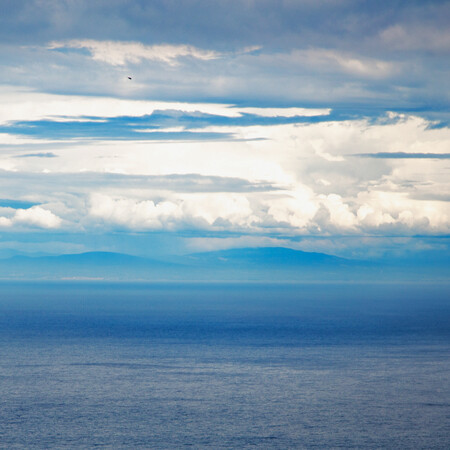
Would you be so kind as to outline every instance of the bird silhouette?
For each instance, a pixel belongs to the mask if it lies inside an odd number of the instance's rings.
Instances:
[[[128,79],[131,80],[132,80],[132,77],[128,76]]]

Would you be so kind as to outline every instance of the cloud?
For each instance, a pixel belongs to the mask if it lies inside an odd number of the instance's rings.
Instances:
[[[363,153],[352,155],[359,157],[381,159],[450,159],[450,153],[418,153],[396,152],[378,152],[376,153]]]
[[[70,39],[84,40],[88,36],[100,41],[109,40],[122,40],[141,41],[148,45],[155,42],[190,43],[201,47],[205,42],[214,47],[244,47],[260,45],[278,48],[305,46],[342,47],[351,43],[354,47],[370,49],[384,30],[396,27],[409,30],[418,28],[417,23],[426,29],[435,27],[438,31],[444,30],[448,20],[448,1],[423,1],[387,3],[378,9],[369,3],[349,1],[323,0],[319,3],[309,0],[283,1],[281,5],[278,0],[250,1],[225,1],[213,4],[207,0],[200,0],[185,2],[164,1],[131,3],[127,0],[100,1],[94,2],[86,0],[56,2],[51,0],[28,0],[19,2],[5,2],[0,19],[0,36],[4,42],[15,41],[21,44]]]
[[[273,238],[266,236],[260,236],[244,235],[237,237],[194,237],[185,239],[186,250],[188,253],[199,252],[204,252],[229,249],[234,248],[247,248],[270,247],[274,247],[297,248],[297,245],[288,239],[283,239]]]
[[[381,9],[372,2],[292,0],[236,1],[89,1],[28,0],[3,2],[0,17],[0,172],[0,190],[7,200],[0,206],[1,233],[13,242],[26,235],[30,239],[69,231],[72,239],[96,248],[100,235],[122,236],[116,243],[137,235],[154,241],[146,247],[150,252],[162,236],[175,249],[183,236],[237,239],[232,245],[301,245],[363,254],[367,246],[375,252],[377,237],[426,235],[447,236],[450,221],[449,149],[449,2],[436,1],[386,2]],[[413,246],[412,240],[405,240],[397,245]],[[344,246],[342,235],[354,244]],[[404,114],[384,115],[390,110]]]
[[[14,187],[19,191],[24,184],[36,186],[32,194],[46,196],[52,191],[54,186],[65,186],[67,191],[76,192],[87,192],[100,186],[106,187],[113,187],[124,192],[128,189],[137,190],[144,192],[152,191],[156,192],[213,193],[259,193],[277,191],[283,187],[264,181],[252,181],[235,177],[225,177],[194,174],[134,175],[123,173],[76,171],[66,171],[56,170],[52,172],[48,171],[28,172],[1,172],[0,187],[4,189]],[[17,204],[22,205],[21,201],[0,199],[0,206],[9,206]],[[34,203],[26,201],[22,204],[33,206]]]
[[[107,223],[131,229],[154,230],[166,228],[171,229],[175,220],[182,215],[178,205],[172,202],[164,201],[156,203],[150,200],[146,201],[135,201],[131,199],[115,198],[99,194],[95,194],[91,196],[89,213],[93,218],[100,219]]]
[[[0,140],[9,145],[31,142],[18,139],[14,142],[13,136],[25,136],[48,140],[101,139],[167,141],[179,140],[184,141],[192,140],[196,141],[207,140],[231,140],[236,138],[232,133],[223,131],[218,127],[269,125],[276,125],[286,123],[305,123],[332,120],[328,115],[319,110],[312,110],[291,108],[285,114],[282,108],[266,111],[261,108],[244,108],[239,110],[239,116],[233,117],[195,112],[191,113],[182,111],[164,110],[155,111],[151,115],[104,118],[100,120],[79,120],[75,117],[73,121],[66,118],[62,121],[57,117],[30,121],[12,121],[5,125],[0,125]],[[18,157],[29,157],[33,156],[50,157],[54,154],[46,152],[23,155]],[[216,126],[216,131],[204,131],[208,126]],[[257,112],[261,111],[261,115],[252,114],[248,111],[253,111]]]
[[[218,118],[233,120],[244,124],[243,115],[250,115],[261,118],[305,118],[321,116],[325,119],[331,112],[331,108],[279,107],[248,107],[223,103],[174,102],[166,101],[137,100],[95,96],[71,95],[63,95],[34,92],[29,89],[0,85],[0,104],[4,105],[5,109],[0,110],[0,123],[7,124],[15,122],[25,123],[29,121],[47,121],[64,126],[68,125],[82,127],[103,126],[113,119],[115,125],[120,124],[120,120],[127,120],[131,122],[137,118],[141,118],[147,121],[157,119],[161,120],[161,116],[174,119],[186,119],[209,120],[213,123]]]
[[[51,42],[48,46],[49,50],[70,48],[81,49],[87,49],[94,60],[117,66],[123,66],[127,64],[137,64],[145,60],[152,61],[162,62],[172,66],[179,64],[181,58],[187,57],[202,60],[207,60],[216,59],[221,56],[218,52],[199,49],[193,46],[187,45],[171,45],[167,44],[157,45],[145,45],[139,42],[102,41],[88,40],[73,40],[64,42]]]
[[[267,108],[255,107],[234,107],[232,108],[240,114],[252,114],[263,117],[300,117],[323,116],[330,114],[331,110],[330,108],[300,108],[296,107],[276,108],[265,107]]]
[[[345,234],[349,235],[392,234],[427,234],[431,233],[444,234],[450,231],[450,208],[446,202],[436,201],[423,201],[409,198],[405,193],[395,193],[378,190],[369,190],[361,192],[351,201],[337,194],[317,195],[311,189],[298,187],[296,191],[272,194],[268,197],[259,198],[256,194],[224,194],[220,193],[188,194],[173,194],[165,198],[143,200],[135,198],[102,194],[91,195],[88,221],[89,227],[101,222],[106,227],[134,230],[195,230],[236,231],[247,233],[286,235],[322,235]]]
[[[273,221],[273,225],[279,226],[284,224],[307,233],[307,229],[319,208],[319,205],[313,191],[303,186],[297,186],[296,190],[285,192],[285,196],[278,196],[265,200],[265,204],[267,207],[267,213],[271,221]]]
[[[22,137],[43,139],[50,144],[52,140],[95,139],[140,140],[227,140],[234,139],[233,133],[218,129],[214,131],[205,131],[205,127],[272,125],[287,123],[302,123],[334,120],[330,115],[331,110],[324,108],[282,108],[240,107],[235,105],[205,104],[178,104],[158,102],[127,101],[103,98],[89,98],[80,97],[76,99],[60,96],[42,96],[31,94],[27,101],[21,98],[24,93],[20,93],[15,97],[10,99],[9,108],[3,125],[0,124],[0,143],[6,145],[20,145],[34,142]],[[18,157],[51,157],[52,153],[42,152],[22,155]],[[82,106],[89,108],[90,115],[79,116]],[[20,114],[24,119],[14,120]],[[144,114],[146,107],[149,114]],[[98,116],[103,112],[106,116]],[[72,116],[66,115],[70,111]]]
[[[216,51],[222,55],[219,59],[204,60],[187,57],[175,59],[183,64],[169,66],[165,63],[151,60],[144,60],[132,70],[133,81],[127,79],[131,69],[125,65],[116,66],[101,64],[79,51],[51,51],[35,48],[0,47],[0,56],[5,68],[0,75],[0,84],[12,86],[28,86],[40,91],[83,95],[95,97],[105,96],[140,100],[145,99],[159,99],[169,101],[211,102],[218,99],[229,104],[236,102],[249,107],[263,106],[276,108],[281,106],[322,108],[343,106],[382,110],[399,108],[447,111],[448,97],[444,93],[448,91],[448,70],[441,61],[425,59],[425,55],[418,59],[350,47],[341,48],[317,46],[303,43],[295,48],[264,49],[250,54]]]
[[[20,132],[30,129],[38,135],[46,135],[58,157],[14,157],[44,153],[45,146],[36,147],[43,152],[31,152],[35,147],[28,142],[1,149],[0,165],[5,171],[0,178],[0,188],[7,198],[23,198],[23,185],[33,185],[33,194],[26,199],[45,205],[63,221],[65,228],[74,230],[175,231],[260,234],[268,237],[309,235],[444,234],[448,231],[450,213],[446,199],[449,193],[445,165],[447,158],[429,158],[430,155],[447,155],[450,132],[448,128],[430,128],[431,122],[420,117],[394,113],[368,118],[349,118],[345,114],[325,109],[283,108],[221,104],[143,102],[94,97],[90,104],[87,98],[73,99],[73,114],[81,113],[83,107],[91,106],[90,115],[73,115],[83,120],[70,122],[62,96],[42,96],[43,102],[33,106],[44,119],[7,123],[2,129]],[[148,140],[142,130],[162,130],[170,136],[188,129],[193,139]],[[218,133],[234,138],[227,140],[204,140],[203,135],[213,136]],[[61,128],[73,142],[56,141]],[[13,215],[4,213],[4,227]],[[120,114],[123,108],[135,113],[127,116]],[[111,106],[105,117],[92,114],[105,112]],[[148,106],[151,114],[143,114]],[[134,134],[122,139],[131,130]]]
[[[391,76],[398,71],[398,65],[393,62],[367,57],[356,56],[346,52],[317,48],[306,50],[295,50],[289,57],[302,63],[311,65],[326,71],[339,70],[358,77],[379,79]]]
[[[172,200],[164,200],[157,202],[150,200],[139,200],[121,197],[117,198],[102,194],[93,194],[90,199],[89,217],[105,222],[104,223],[134,230],[172,230],[182,228],[194,228],[207,229],[214,225],[219,228],[249,225],[250,221],[255,220],[246,197],[238,194],[230,194],[226,195],[218,193],[213,195],[203,194],[196,194],[184,195],[180,198]]]
[[[0,226],[5,227],[11,227],[16,225],[20,225],[34,227],[50,229],[59,228],[62,223],[61,219],[50,211],[40,206],[33,206],[26,209],[16,209],[11,217],[0,217]]]
[[[122,126],[112,123],[103,124],[99,126],[88,126],[71,124],[66,122],[41,121],[32,123],[24,122],[13,123],[3,128],[0,125],[0,131],[7,130],[8,132],[31,137],[58,140],[67,141],[72,140],[89,139],[106,140],[104,139],[125,140],[156,141],[194,141],[233,140],[234,136],[228,133],[196,131],[172,130],[158,130],[142,128],[138,129],[125,123]],[[30,157],[34,156],[47,157],[52,157],[52,153],[42,153],[38,154],[29,154],[17,157]]]
[[[201,113],[217,115],[228,117],[237,117],[241,116],[239,109],[232,104],[185,102],[138,100],[96,96],[50,94],[37,92],[27,88],[20,88],[0,85],[0,123],[6,124],[16,121],[22,121],[49,120],[61,122],[73,121],[88,123],[98,123],[99,119],[103,121],[108,118],[121,117],[137,117],[150,115],[156,111],[175,110],[190,113]]]
[[[357,216],[362,227],[368,231],[378,229],[381,231],[396,230],[413,230],[417,233],[430,231],[440,233],[448,233],[450,230],[450,208],[447,202],[433,201],[419,201],[409,198],[403,193],[398,193],[378,191],[371,191],[358,194],[358,199],[359,207],[357,212]]]
[[[450,33],[447,27],[442,28],[434,26],[427,26],[423,24],[406,25],[402,24],[394,24],[381,31],[380,36],[382,42],[394,49],[412,51],[422,50],[440,52],[450,52]]]
[[[377,9],[369,2],[339,1],[283,1],[282,5],[273,0],[211,3],[204,0],[186,3],[162,1],[156,7],[152,2],[131,4],[124,0],[92,2],[85,1],[56,3],[52,1],[30,0],[4,6],[0,20],[0,57],[2,64],[0,84],[27,86],[39,91],[141,99],[158,98],[168,100],[237,102],[249,106],[266,106],[361,107],[380,110],[397,108],[435,112],[449,111],[449,76],[446,56],[448,52],[448,1],[415,1],[411,4],[393,2]],[[129,64],[139,64],[131,84],[127,78]],[[46,48],[49,42],[55,47],[53,52]]]

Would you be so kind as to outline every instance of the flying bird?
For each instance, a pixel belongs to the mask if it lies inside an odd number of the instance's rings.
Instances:
[[[128,76],[128,79],[131,80],[132,80],[132,77]]]

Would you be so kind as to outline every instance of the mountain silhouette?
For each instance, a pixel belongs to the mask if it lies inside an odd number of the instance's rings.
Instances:
[[[306,252],[280,247],[266,247],[264,248],[241,248],[198,253],[187,255],[162,258],[149,258],[111,252],[91,252],[53,256],[32,256],[18,255],[0,260],[0,279],[7,280],[35,279],[50,280],[73,279],[99,279],[115,281],[259,281],[276,282],[280,281],[313,282],[340,281],[367,281],[397,279],[414,280],[448,280],[448,265],[441,260],[433,264],[433,254],[420,255],[416,258],[401,258],[386,260],[363,261],[347,259],[320,253]]]

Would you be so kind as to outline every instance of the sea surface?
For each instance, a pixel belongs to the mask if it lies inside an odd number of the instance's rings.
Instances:
[[[291,285],[263,284],[111,284],[97,282],[5,283],[0,284],[0,448],[25,448],[171,448],[359,448],[450,449],[450,286],[353,284]]]

